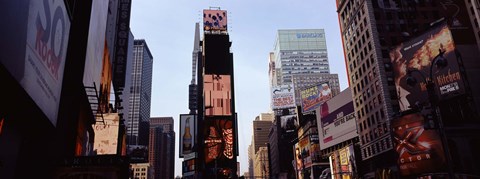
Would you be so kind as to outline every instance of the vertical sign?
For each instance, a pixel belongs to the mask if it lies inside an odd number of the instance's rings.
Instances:
[[[126,66],[128,50],[129,30],[130,32],[129,26],[130,22],[131,0],[119,0],[118,12],[117,19],[117,28],[115,45],[114,54],[115,55],[114,60],[114,73],[113,80],[114,86],[118,91],[118,88],[123,88],[125,85]]]

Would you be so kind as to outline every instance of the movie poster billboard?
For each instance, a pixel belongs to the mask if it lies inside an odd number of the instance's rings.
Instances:
[[[233,132],[233,124],[231,119],[205,119],[204,122],[204,127],[203,131],[204,139],[204,159],[206,167],[219,167],[225,173],[217,173],[217,175],[222,175],[227,176],[231,175],[233,171],[232,168],[236,166],[236,162],[232,159],[234,159],[235,138]]]
[[[18,53],[25,53],[24,59],[0,59],[0,60],[47,117],[54,126],[56,125],[60,99],[65,62],[69,37],[70,27],[70,19],[66,9],[64,1],[29,1],[28,14],[28,18],[25,33],[20,39],[26,39],[24,52],[14,51]],[[21,33],[24,29],[16,29]],[[7,41],[2,43],[10,43]]]
[[[328,100],[332,98],[333,95],[328,83],[329,82],[325,82],[305,89],[300,92],[301,97],[301,101],[302,111],[304,113],[312,111],[319,107],[321,104]]]
[[[217,31],[226,32],[227,30],[227,11],[223,10],[203,10],[203,17],[204,31]]]
[[[293,132],[298,128],[299,124],[297,117],[297,115],[286,115],[284,116],[280,116],[281,127],[284,132],[287,133]]]
[[[295,91],[293,86],[289,85],[280,85],[282,86],[278,86],[272,87],[271,93],[272,101],[272,108],[273,110],[280,109],[292,108],[296,106],[295,101]]]
[[[447,60],[447,66],[442,69],[437,68],[435,64],[433,65],[432,76],[436,85],[435,90],[438,95],[440,100],[454,97],[465,93],[465,89],[461,73],[460,72],[455,50],[455,46],[451,32],[446,25],[441,25],[420,36],[397,46],[390,53],[390,58],[394,71],[397,94],[401,110],[406,111],[416,104],[423,104],[428,103],[428,97],[426,84],[424,79],[429,78],[430,72],[430,68],[434,59],[439,58]],[[409,72],[419,82],[414,86],[409,86],[406,81]]]
[[[357,175],[357,169],[353,145],[349,145],[348,147],[345,147],[338,150],[334,151],[330,157],[331,158],[330,163],[332,171],[332,176],[335,176],[335,178],[354,178],[352,177]]]
[[[117,154],[118,139],[119,131],[119,117],[118,113],[106,113],[108,114],[104,114],[104,123],[96,123],[92,126],[95,134],[94,138],[94,144],[93,148],[94,152],[98,155],[104,155]]]
[[[424,124],[424,119],[422,115],[418,113],[414,113],[412,114],[407,114],[399,118],[392,121],[392,129],[394,140],[394,146],[398,156],[397,163],[399,167],[400,173],[403,176],[414,175],[422,173],[431,173],[444,170],[446,165],[446,161],[444,157],[444,153],[441,141],[436,131],[437,130],[425,130],[423,126]]]
[[[195,146],[196,136],[196,119],[195,115],[185,114],[181,114],[180,117],[180,127],[179,132],[180,130],[179,143],[179,157],[182,158],[186,155],[192,153]]]
[[[356,121],[353,102],[352,100],[350,88],[347,88],[339,94],[330,100],[322,104],[321,107],[317,108],[316,113],[321,115],[317,115],[317,122],[319,125],[319,129],[320,143],[321,149],[325,149],[333,146],[342,142],[353,138],[358,136],[356,126]]]

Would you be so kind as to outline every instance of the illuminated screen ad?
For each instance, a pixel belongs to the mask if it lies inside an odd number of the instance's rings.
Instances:
[[[220,31],[224,32],[227,31],[227,11],[223,10],[204,10],[203,13],[203,17],[204,31]]]
[[[195,115],[189,115],[183,114],[181,115],[180,116],[180,137],[179,135],[180,143],[180,148],[179,146],[180,152],[180,157],[184,157],[184,155],[188,154],[193,152],[194,144],[195,146],[196,136],[196,119]]]
[[[217,175],[229,176],[233,173],[232,167],[235,167],[236,163],[234,161],[234,152],[235,144],[233,130],[232,120],[228,119],[205,119],[204,122],[204,127],[203,134],[205,138],[204,143],[204,156],[205,164],[210,168],[212,167],[219,168]]]
[[[228,75],[204,74],[204,92],[205,112],[205,116],[227,116],[232,115],[231,109],[232,105],[232,101],[231,96],[232,96],[231,83],[231,77],[232,76]]]
[[[405,115],[397,119],[392,121],[392,129],[394,137],[394,146],[399,158],[396,160],[399,167],[400,173],[403,176],[413,175],[423,173],[430,173],[439,171],[445,168],[446,165],[441,141],[436,131],[434,130],[425,130],[423,126],[424,124],[424,119],[422,115],[417,113]]]

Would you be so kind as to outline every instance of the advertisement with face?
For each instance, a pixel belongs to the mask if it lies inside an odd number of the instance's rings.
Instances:
[[[293,86],[289,85],[280,85],[282,86],[278,86],[272,87],[272,91],[271,95],[272,99],[272,109],[276,110],[277,109],[282,109],[291,108],[295,107],[295,91]]]
[[[193,152],[193,149],[195,145],[196,137],[196,119],[195,115],[183,114],[181,114],[180,117],[180,137],[179,135],[180,144],[179,148],[180,152],[179,151],[180,158],[183,158],[184,156],[185,155]]]
[[[422,115],[417,113],[405,115],[397,119],[392,121],[392,129],[394,140],[394,147],[398,155],[397,163],[399,167],[400,173],[403,176],[413,175],[423,173],[431,173],[443,170],[444,171],[446,165],[441,142],[437,133],[435,130],[425,130],[423,126],[424,124],[424,119]]]
[[[203,15],[204,31],[219,31],[226,32],[227,30],[227,11],[223,10],[203,10]]]
[[[93,148],[97,155],[117,154],[118,137],[119,131],[119,118],[118,113],[110,113],[108,114],[104,114],[104,118],[105,124],[101,123],[97,123],[93,125],[93,129],[95,133],[94,147]]]
[[[302,111],[304,113],[315,110],[317,108],[326,101],[332,98],[333,97],[332,92],[329,86],[328,82],[324,83],[322,83],[305,89],[300,92],[301,97],[301,101]]]
[[[24,66],[24,71],[23,78],[17,78],[20,84],[45,114],[53,125],[56,125],[62,84],[65,61],[70,27],[70,21],[65,6],[64,1],[57,1],[39,0],[37,1],[30,1],[28,21],[28,25]],[[9,69],[9,71],[14,71],[17,69]]]
[[[298,120],[296,115],[287,115],[285,116],[281,116],[280,118],[281,126],[282,130],[286,133],[294,132],[297,129],[299,125]]]
[[[451,32],[446,25],[441,25],[422,35],[409,41],[399,45],[390,52],[390,59],[393,66],[395,78],[395,84],[397,91],[398,100],[402,111],[408,110],[416,105],[420,105],[428,103],[428,97],[426,84],[423,80],[430,77],[430,67],[432,67],[432,79],[436,84],[435,88],[436,92],[439,96],[440,100],[451,98],[465,93],[464,83],[459,68],[455,50],[455,45],[453,41]],[[446,60],[447,66],[442,69],[431,63],[437,58],[441,60]],[[407,79],[410,73],[419,83],[413,86],[407,85]]]

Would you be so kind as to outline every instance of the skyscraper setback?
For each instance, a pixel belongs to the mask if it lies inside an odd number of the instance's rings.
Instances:
[[[135,40],[134,42],[132,79],[130,90],[130,99],[129,114],[127,124],[127,140],[128,145],[137,145],[148,146],[148,124],[150,117],[151,91],[153,59],[153,57],[145,40]]]

